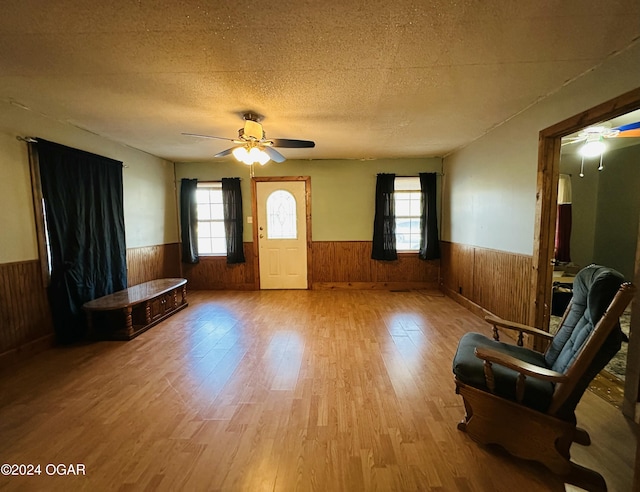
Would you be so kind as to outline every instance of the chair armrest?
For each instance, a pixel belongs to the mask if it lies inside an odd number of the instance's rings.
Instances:
[[[545,331],[526,325],[506,320],[493,316],[486,316],[484,321],[486,321],[494,326],[494,337],[497,341],[497,327],[504,328],[520,332],[519,343],[521,338],[521,334],[525,333],[539,337],[549,341],[553,339],[553,335]]]
[[[491,363],[495,363],[513,370],[521,374],[538,379],[549,381],[555,383],[562,383],[568,381],[568,377],[564,374],[528,363],[514,357],[492,349],[491,348],[475,348],[475,356]]]

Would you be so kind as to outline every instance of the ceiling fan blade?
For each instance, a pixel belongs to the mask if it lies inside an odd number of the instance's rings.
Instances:
[[[279,163],[285,161],[286,159],[283,155],[273,148],[274,147],[265,146],[263,149],[265,153],[269,156],[272,161]]]
[[[635,130],[640,129],[640,121],[638,122],[632,123],[620,126],[615,128],[615,129],[621,131],[619,132],[623,132],[631,130]]]
[[[234,141],[237,139],[234,139],[223,137],[214,136],[198,134],[188,133],[180,133],[185,136],[212,139],[218,139],[230,141]]]
[[[213,156],[214,158],[223,157],[224,157],[231,154],[235,148],[236,147],[231,147],[233,148],[230,148],[220,152]]]
[[[620,126],[615,129],[619,132],[617,136],[620,137],[627,137],[635,138],[640,137],[640,121],[638,122],[632,123]]]
[[[273,147],[294,148],[311,148],[315,147],[315,142],[306,140],[279,139],[270,139],[273,143]]]
[[[562,139],[561,147],[562,146],[578,143],[586,140],[586,137],[566,137]]]
[[[623,131],[621,131],[618,135],[618,137],[629,137],[634,138],[640,137],[640,128],[636,129],[630,129]]]

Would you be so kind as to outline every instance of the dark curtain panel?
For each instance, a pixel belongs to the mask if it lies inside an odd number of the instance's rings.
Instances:
[[[181,179],[180,207],[182,251],[182,262],[187,263],[194,264],[199,262],[198,249],[197,226],[197,202],[196,198],[197,184],[197,179]]]
[[[421,240],[419,253],[419,257],[424,260],[436,259],[440,258],[440,254],[437,219],[436,196],[436,189],[437,177],[436,173],[420,173],[421,193]]]
[[[126,251],[123,205],[122,163],[117,161],[43,140],[38,138],[37,149],[51,255],[51,282],[48,290],[54,325],[58,341],[68,343],[82,339],[86,333],[86,324],[82,306],[85,302],[127,288]]]
[[[569,202],[564,204],[559,204],[557,210],[555,242],[555,259],[560,262],[571,262],[570,251],[570,243],[572,223],[572,206]]]
[[[394,186],[395,174],[378,174],[377,177],[375,203],[375,210],[372,253],[372,259],[381,260],[397,260],[395,233]]]
[[[222,178],[222,194],[224,210],[224,219],[227,254],[227,264],[245,263],[243,247],[243,216],[241,191],[239,178]]]

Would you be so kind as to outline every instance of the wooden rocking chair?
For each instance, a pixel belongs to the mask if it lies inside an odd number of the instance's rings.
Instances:
[[[568,482],[589,490],[606,491],[606,483],[600,474],[570,461],[570,448],[573,442],[583,445],[590,445],[590,437],[586,431],[576,426],[575,408],[590,382],[604,367],[620,348],[623,337],[618,319],[634,296],[635,287],[613,269],[592,265],[578,272],[573,285],[573,296],[555,336],[538,329],[492,317],[485,318],[493,326],[494,340],[477,333],[467,333],[461,338],[453,363],[457,393],[463,397],[466,414],[458,429],[466,432],[476,441],[483,444],[498,444],[514,456],[539,462]],[[551,343],[543,354],[522,346],[523,333],[543,338]],[[518,345],[503,343],[498,340],[498,328],[519,331]]]

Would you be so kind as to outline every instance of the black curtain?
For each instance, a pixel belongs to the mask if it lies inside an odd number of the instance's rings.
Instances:
[[[378,174],[376,186],[374,226],[372,252],[372,259],[383,260],[396,260],[397,256],[395,236],[394,186],[395,174]]]
[[[198,249],[197,226],[197,201],[196,197],[197,185],[197,179],[181,179],[180,207],[182,252],[182,262],[186,263],[195,264],[199,262]]]
[[[243,247],[243,221],[242,198],[239,178],[222,178],[222,195],[224,211],[224,219],[226,243],[227,255],[227,264],[245,263]]]
[[[123,206],[122,163],[114,160],[47,141],[39,138],[36,145],[50,246],[51,264],[51,280],[48,292],[56,335],[59,342],[70,343],[82,339],[86,333],[86,323],[82,308],[84,302],[127,288],[126,251]]]
[[[436,259],[440,258],[440,253],[437,220],[436,195],[436,187],[437,177],[436,173],[420,173],[421,195],[421,222],[420,226],[421,234],[419,257],[424,260]]]

